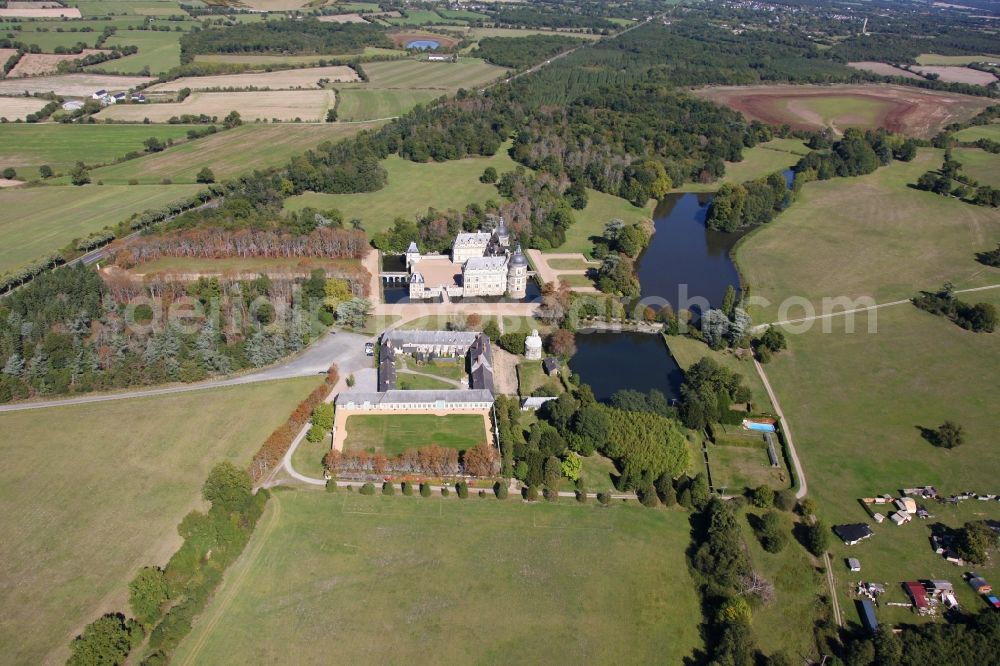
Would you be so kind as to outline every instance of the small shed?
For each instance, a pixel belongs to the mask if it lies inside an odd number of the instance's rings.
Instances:
[[[551,376],[558,375],[561,365],[559,360],[554,357],[549,357],[543,360],[543,368],[546,374]]]
[[[937,594],[949,594],[954,593],[954,586],[947,580],[934,579],[926,582],[925,587],[931,592]]]
[[[903,582],[904,588],[913,600],[915,607],[919,610],[925,610],[929,608],[929,605],[925,591],[923,587],[919,582],[913,581]]]
[[[884,515],[880,513],[874,513],[873,516],[874,520],[879,524],[883,523],[885,519]]]
[[[859,560],[855,558],[847,558],[847,565],[850,571],[855,572],[861,572],[861,565]]]
[[[876,632],[878,625],[874,605],[870,599],[861,599],[856,602],[858,606],[860,619],[865,629],[872,633]]]

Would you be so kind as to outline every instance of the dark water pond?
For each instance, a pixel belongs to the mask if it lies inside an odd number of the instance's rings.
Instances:
[[[628,389],[646,392],[656,388],[669,398],[678,398],[683,375],[678,365],[669,353],[661,336],[639,333],[578,331],[576,340],[578,350],[569,363],[572,371],[580,374],[582,382],[590,385],[598,400],[607,401],[617,390]]]
[[[686,193],[669,195],[661,201],[654,212],[655,232],[649,245],[637,260],[637,272],[641,287],[641,299],[656,308],[668,301],[676,311],[686,308],[700,313],[708,306],[720,306],[729,285],[739,288],[739,275],[729,255],[741,235],[706,230],[705,223],[711,195]]]

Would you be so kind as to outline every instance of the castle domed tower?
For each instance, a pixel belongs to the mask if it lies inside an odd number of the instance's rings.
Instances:
[[[501,247],[506,248],[510,247],[510,232],[502,216],[500,216],[498,225],[495,230],[495,235]]]
[[[530,335],[525,338],[525,357],[529,360],[541,360],[542,356],[542,340],[539,335],[537,329],[533,329]]]
[[[507,294],[510,298],[520,299],[526,297],[526,292],[528,268],[528,262],[526,257],[523,253],[520,244],[511,256],[508,269]]]

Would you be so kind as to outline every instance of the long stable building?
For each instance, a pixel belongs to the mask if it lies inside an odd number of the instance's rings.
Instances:
[[[473,389],[463,390],[391,390],[377,393],[359,392],[348,392],[338,395],[335,402],[338,409],[354,411],[391,411],[424,410],[449,411],[489,409],[493,405],[494,396],[491,391],[483,389]]]

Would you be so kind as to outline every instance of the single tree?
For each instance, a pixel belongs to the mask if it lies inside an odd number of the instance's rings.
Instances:
[[[252,489],[250,477],[246,471],[237,467],[228,461],[215,464],[202,488],[202,494],[205,500],[210,501],[214,508],[218,507],[228,511],[238,511],[246,507],[252,496]]]
[[[76,186],[81,186],[90,183],[91,181],[89,173],[85,165],[82,161],[78,161],[70,171],[71,183]]]
[[[163,574],[163,570],[157,567],[143,567],[129,584],[129,604],[133,614],[142,624],[148,627],[154,624],[161,616],[161,609],[163,605],[169,598],[167,585]]]
[[[965,440],[964,429],[961,425],[947,419],[934,433],[934,442],[937,446],[948,449],[955,448],[963,444]]]
[[[39,173],[42,178],[50,178],[53,174],[52,168],[48,165],[43,165],[39,167]]]
[[[492,184],[497,182],[498,176],[497,170],[491,166],[486,168],[480,178],[480,182],[487,184]]]
[[[196,180],[198,183],[207,184],[215,182],[215,177],[213,172],[209,167],[205,166],[198,172],[196,176]]]

